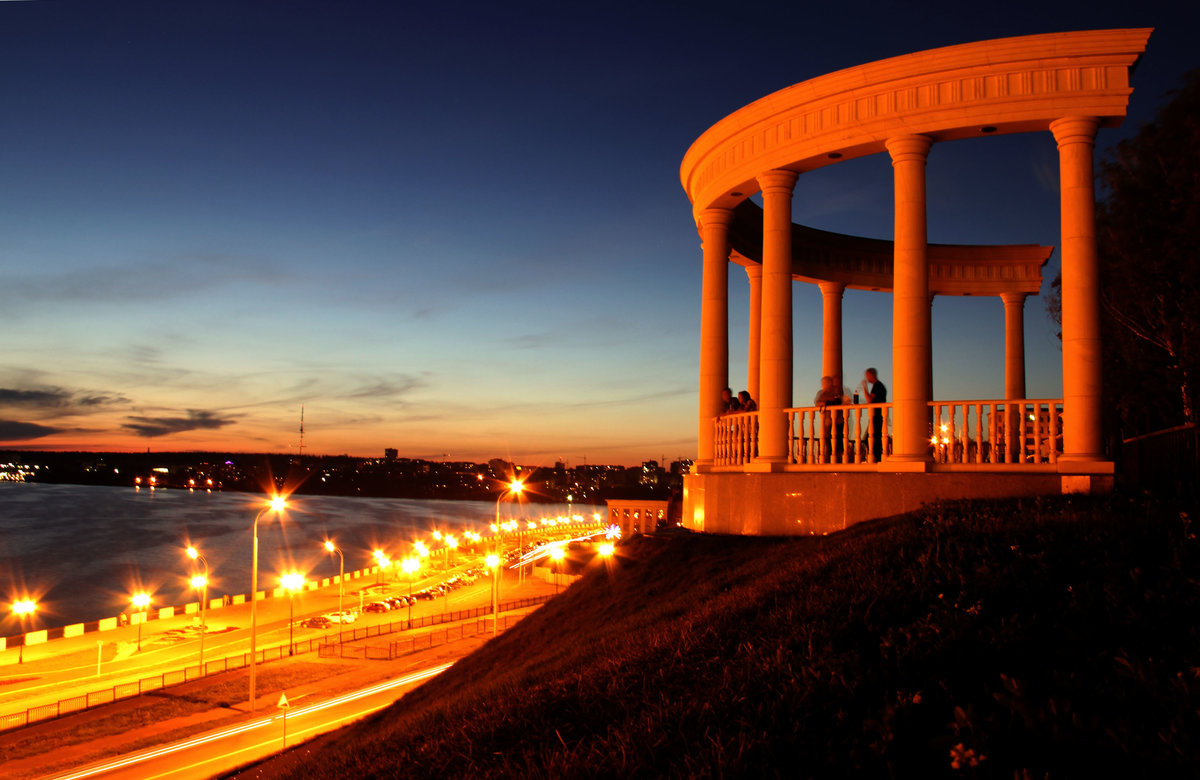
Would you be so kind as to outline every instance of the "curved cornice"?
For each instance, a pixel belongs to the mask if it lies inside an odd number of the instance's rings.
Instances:
[[[962,245],[928,244],[930,294],[940,295],[1002,295],[1007,293],[1039,294],[1042,282],[1041,270],[1053,251],[1053,247],[1037,245]],[[852,289],[891,291],[893,280],[893,245],[891,241],[845,235],[792,224],[792,270],[794,279],[812,283],[839,282]],[[744,265],[761,263],[762,243],[762,210],[751,201],[745,201],[734,209],[729,231],[729,240],[734,262]]]
[[[925,134],[938,141],[994,134],[1048,130],[1051,121],[1070,116],[1098,117],[1102,126],[1117,126],[1124,117],[1129,95],[1129,71],[1145,48],[1151,28],[1072,32],[1007,38],[946,47],[891,58],[824,75],[775,92],[725,117],[700,136],[684,156],[680,178],[696,214],[708,207],[731,208],[759,189],[754,179],[766,170],[787,169],[801,173],[837,162],[883,151],[885,140],[898,134]]]

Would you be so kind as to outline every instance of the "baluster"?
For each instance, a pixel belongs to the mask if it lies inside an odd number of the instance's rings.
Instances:
[[[988,417],[987,423],[988,437],[988,462],[994,465],[998,463],[996,448],[995,444],[997,435],[996,424],[996,411],[994,403],[987,403]]]
[[[1049,417],[1049,463],[1057,463],[1057,459],[1058,451],[1057,447],[1058,429],[1058,403],[1053,401],[1048,403]]]
[[[1033,404],[1033,409],[1034,419],[1033,423],[1034,429],[1034,444],[1033,463],[1041,463],[1045,462],[1042,453],[1042,436],[1041,413],[1042,404],[1039,402]]]
[[[983,406],[979,403],[975,403],[975,423],[974,430],[976,445],[975,462],[982,465],[983,459],[982,423],[981,419]]]
[[[965,403],[961,405],[962,415],[962,423],[960,444],[961,448],[959,462],[965,464],[970,463],[971,459],[969,449],[970,438],[969,433],[969,418],[970,404]]]
[[[947,462],[954,463],[959,462],[956,454],[953,450],[956,443],[956,430],[955,421],[958,405],[953,403],[949,408],[948,421],[948,430],[944,438],[947,451]]]
[[[1017,403],[1017,418],[1019,422],[1019,426],[1020,436],[1018,440],[1017,458],[1015,463],[1022,464],[1027,462],[1026,450],[1027,446],[1027,437],[1028,423],[1025,403]]]

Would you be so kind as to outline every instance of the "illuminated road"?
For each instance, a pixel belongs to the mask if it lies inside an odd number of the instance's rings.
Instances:
[[[284,714],[275,714],[118,758],[90,765],[55,777],[59,780],[77,780],[94,777],[137,780],[151,780],[168,777],[183,780],[208,778],[283,750]],[[357,720],[394,702],[411,688],[449,668],[453,664],[442,664],[326,700],[307,704],[295,702],[286,715],[287,744],[292,745]]]
[[[162,645],[147,631],[142,652],[118,661],[105,661],[102,675],[96,676],[95,662],[48,669],[36,662],[28,662],[20,669],[10,666],[5,671],[20,673],[0,678],[0,714],[12,713],[71,697],[179,669],[197,664],[198,640],[194,639]],[[242,611],[235,607],[226,609],[219,622],[214,618],[209,625],[215,629],[229,629],[206,636],[205,657],[210,663],[223,657],[248,652],[248,607]],[[473,585],[452,591],[446,596],[419,602],[413,607],[413,618],[490,604],[490,579],[485,577]],[[284,619],[264,620],[261,602],[257,645],[260,649],[286,645],[288,641],[287,601],[281,598],[282,604],[274,604],[276,614],[282,611]],[[318,614],[336,607],[337,595],[335,585],[332,594],[304,593],[305,608],[300,607],[300,596],[295,616]],[[346,629],[404,620],[409,612],[403,608],[392,612],[363,614]],[[506,583],[505,598],[550,593],[551,586],[534,580],[518,592]],[[298,626],[294,629],[296,642],[336,632],[336,627],[326,630],[309,629]],[[389,591],[394,594],[406,594],[409,586],[405,584],[394,584]],[[439,581],[445,574],[415,583],[417,589]],[[378,591],[366,601],[378,598]],[[310,609],[319,602],[321,609]]]

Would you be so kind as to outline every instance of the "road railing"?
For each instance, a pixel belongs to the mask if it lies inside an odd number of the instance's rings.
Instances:
[[[37,722],[56,718],[179,685],[206,677],[247,667],[250,661],[249,651],[196,664],[127,682],[117,684],[0,716],[0,732],[22,728]],[[331,628],[325,635],[297,640],[290,644],[286,643],[259,650],[254,654],[259,664],[320,650],[323,645],[340,644],[339,633],[343,642],[435,625],[457,622],[491,614],[491,605],[481,607],[424,616],[411,620],[397,621],[338,632]],[[544,603],[552,596],[539,596],[501,602],[500,613]]]

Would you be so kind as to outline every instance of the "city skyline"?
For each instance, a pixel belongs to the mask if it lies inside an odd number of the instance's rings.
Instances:
[[[0,448],[294,452],[301,404],[306,410],[305,452],[377,455],[390,446],[411,457],[626,463],[694,455],[700,250],[677,166],[692,139],[731,110],[782,87],[843,67],[931,47],[1009,35],[1104,27],[1156,26],[1123,128],[1100,132],[1098,151],[1137,131],[1195,62],[1188,37],[1196,13],[1157,4],[1090,6],[1086,17],[1057,10],[985,20],[946,12],[893,32],[910,12],[885,4],[853,31],[837,24],[838,12],[776,7],[757,18],[726,18],[669,5],[608,15],[552,6],[402,13],[386,4],[292,4],[287,12],[224,2],[190,8],[31,2],[0,5],[0,54],[11,76],[0,87],[10,117],[0,128],[0,178],[11,184],[0,197],[0,283],[6,338],[0,360]],[[1059,244],[1056,147],[1048,133],[988,139],[986,155],[970,140],[941,145],[929,160],[929,237],[935,242]],[[1003,310],[997,299],[938,298],[933,310],[936,397],[997,398],[1003,390]],[[801,176],[792,216],[803,225],[873,237],[891,238],[891,168],[877,155]],[[845,385],[873,364],[890,380],[891,302],[887,294],[850,291],[845,300]],[[795,404],[806,404],[819,383],[821,307],[816,287],[796,284]],[[1027,303],[1028,398],[1061,395],[1058,344],[1042,298]],[[730,384],[745,387],[746,281],[730,272]],[[1044,275],[1057,274],[1057,250]]]

